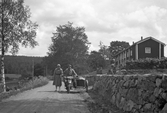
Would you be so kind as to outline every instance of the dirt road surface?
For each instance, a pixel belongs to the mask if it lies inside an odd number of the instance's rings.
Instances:
[[[84,91],[86,90],[81,89],[73,90],[71,93],[67,94],[63,85],[60,92],[55,92],[55,88],[52,84],[52,82],[49,82],[48,84],[42,87],[37,88],[33,89],[23,92],[4,100],[3,99],[1,103],[0,101],[0,113],[90,113],[87,106],[85,102],[84,103],[85,98],[87,98],[90,96]]]

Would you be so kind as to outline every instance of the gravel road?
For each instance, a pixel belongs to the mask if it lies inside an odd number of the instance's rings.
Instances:
[[[0,101],[0,113],[90,113],[88,109],[87,104],[84,102],[86,98],[89,98],[89,95],[84,91],[86,90],[80,89],[74,90],[69,94],[66,93],[64,86],[62,86],[62,88],[61,92],[55,92],[55,87],[53,86],[51,80],[48,84],[42,87],[37,88],[33,89],[23,92],[4,100],[3,99],[1,103]]]

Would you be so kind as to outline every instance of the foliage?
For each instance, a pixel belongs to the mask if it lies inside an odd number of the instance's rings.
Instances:
[[[99,44],[100,48],[99,51],[105,60],[109,60],[111,56],[110,54],[109,47],[105,45],[100,41],[100,46]]]
[[[16,90],[14,90],[14,89],[7,92],[0,93],[0,101],[3,99],[10,97],[12,95],[14,95],[20,92],[34,88],[39,87],[45,85],[49,82],[47,78],[43,77],[37,77],[39,78],[35,78],[34,81],[31,80],[27,82],[23,81],[24,84],[22,84],[20,89]],[[0,89],[0,92],[2,92],[2,89]]]
[[[33,23],[30,19],[31,16],[30,9],[29,7],[24,5],[24,0],[18,0],[14,1],[10,0],[5,0],[7,1],[2,2],[0,6],[0,12],[2,12],[2,14],[0,16],[1,19],[0,24],[0,36],[1,36],[3,40],[0,41],[4,41],[4,45],[2,45],[2,48],[4,48],[6,53],[10,48],[10,52],[13,54],[17,53],[19,49],[19,45],[21,44],[23,46],[28,47],[26,46],[34,47],[38,44],[35,40],[36,34],[36,30],[38,26],[37,23]]]
[[[34,80],[29,80],[27,83],[23,84],[23,89],[27,89],[34,88],[44,85],[46,85],[48,83],[48,79],[44,77],[40,76],[39,77],[35,77]]]
[[[92,70],[95,70],[100,67],[105,67],[105,60],[101,54],[102,53],[100,53],[96,51],[92,51],[89,56],[87,60],[87,62],[89,66]]]
[[[2,0],[0,6],[0,13],[1,11],[0,20],[1,18],[0,25],[0,33],[1,41],[0,39],[1,45],[1,68],[2,80],[3,84],[5,84],[5,76],[4,71],[5,70],[4,65],[4,58],[5,52],[12,52],[10,53],[15,54],[18,52],[20,44],[21,45],[25,47],[29,46],[33,48],[34,47],[38,44],[35,40],[36,36],[36,31],[38,26],[37,23],[33,23],[30,19],[31,15],[30,10],[28,6],[24,6],[24,0]],[[4,91],[5,93],[6,89],[5,85],[4,86]]]
[[[88,52],[88,47],[89,43],[87,37],[87,36],[85,33],[85,28],[83,27],[75,27],[74,28],[73,23],[68,22],[67,24],[58,26],[56,31],[53,35],[52,39],[52,43],[49,47],[48,57],[45,57],[45,62],[50,70],[54,70],[55,67],[57,63],[61,64],[62,68],[65,69],[69,63],[70,64],[72,64],[74,68],[75,67],[80,68],[77,70],[82,70],[83,67],[82,66],[86,65],[86,60]]]
[[[121,51],[129,47],[130,46],[128,42],[122,41],[113,41],[111,42],[110,43],[109,49],[110,53],[110,54],[112,57],[117,54]]]
[[[158,59],[152,58],[145,58],[147,59],[132,60],[126,62],[126,69],[166,69],[167,67],[167,58]]]
[[[38,57],[22,56],[15,56],[5,55],[5,62],[4,60],[5,66],[5,73],[8,74],[20,74],[25,77],[28,76],[32,75],[32,70],[33,62],[34,60],[34,65],[35,65],[39,63],[42,65],[43,57]]]
[[[44,76],[44,65],[43,67],[42,63],[37,63],[36,65],[35,63],[34,70],[34,76]]]

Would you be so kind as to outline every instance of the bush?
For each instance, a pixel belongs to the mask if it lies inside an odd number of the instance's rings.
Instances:
[[[36,77],[32,80],[31,80],[23,85],[23,89],[29,89],[34,88],[45,85],[48,83],[48,79],[44,77],[40,76],[38,77]]]
[[[167,58],[158,59],[152,58],[145,58],[147,59],[132,60],[126,62],[126,69],[166,69],[167,67]]]

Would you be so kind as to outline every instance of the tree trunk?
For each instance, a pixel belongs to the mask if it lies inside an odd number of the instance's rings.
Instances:
[[[6,88],[5,77],[4,68],[5,70],[4,63],[4,56],[5,52],[4,47],[5,46],[4,43],[4,37],[5,39],[4,34],[4,14],[3,5],[3,1],[1,5],[2,5],[2,16],[1,20],[2,24],[1,22],[2,25],[1,28],[2,26],[1,31],[1,37],[2,35],[1,40],[2,47],[1,54],[1,70],[2,80],[3,88],[4,92],[6,92]]]
[[[4,92],[6,92],[5,73],[4,73],[5,66],[4,66],[4,44],[3,45],[4,41],[2,40],[2,55],[1,55],[1,75],[2,75],[3,90],[4,90]],[[3,38],[2,38],[3,39]]]

